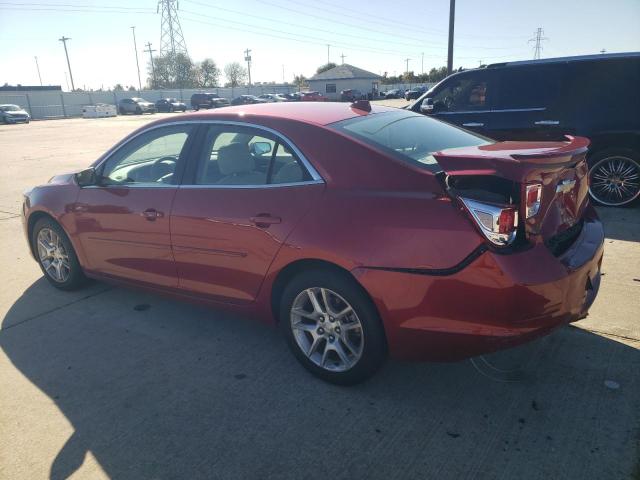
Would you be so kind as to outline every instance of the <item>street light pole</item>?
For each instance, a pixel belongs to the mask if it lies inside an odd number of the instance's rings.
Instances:
[[[63,42],[67,62],[68,66],[69,74],[71,81],[72,92],[74,90],[75,90],[74,82],[72,72],[71,70],[69,57],[67,48],[66,43],[69,39],[70,41],[72,39],[64,36],[59,39],[59,41]]]
[[[40,83],[40,86],[44,86],[43,85],[42,81],[39,67],[38,62],[38,57],[36,56],[34,56],[35,61],[37,69],[37,71]]]
[[[137,45],[135,33],[135,26],[131,26],[132,31],[133,35],[134,47],[136,61],[137,71],[139,83],[139,91],[142,91],[139,63],[137,48]]]

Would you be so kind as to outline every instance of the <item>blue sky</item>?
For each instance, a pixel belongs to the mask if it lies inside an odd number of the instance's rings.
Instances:
[[[301,0],[238,0],[230,1],[180,0],[180,18],[189,53],[195,61],[211,56],[221,67],[232,61],[242,61],[244,48],[252,48],[252,81],[283,81],[291,81],[294,74],[312,75],[317,67],[326,62],[329,43],[331,60],[339,64],[343,53],[346,62],[377,73],[400,74],[405,70],[405,58],[410,58],[409,69],[420,73],[424,54],[424,70],[446,64],[449,0],[324,0],[312,2]],[[156,13],[156,0],[116,0],[107,2],[91,0],[0,0],[0,83],[39,84],[33,56],[37,55],[44,84],[61,84],[65,88],[66,63],[62,44],[57,39],[64,35],[71,38],[68,47],[76,86],[89,88],[110,87],[117,83],[136,86],[137,78],[131,26],[135,25],[144,83],[148,58],[143,45],[149,40],[157,50],[160,40],[160,15]],[[473,67],[483,63],[532,58],[534,50],[528,40],[538,27],[542,27],[548,40],[544,42],[543,57],[598,53],[602,49],[612,52],[640,51],[640,0],[611,0],[604,2],[586,0],[457,0],[456,15],[454,66]]]

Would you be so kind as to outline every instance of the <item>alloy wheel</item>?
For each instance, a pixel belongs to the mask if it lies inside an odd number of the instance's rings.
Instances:
[[[294,338],[301,351],[316,365],[326,370],[334,372],[343,372],[352,368],[360,359],[363,352],[364,342],[363,327],[354,309],[345,299],[335,292],[326,288],[315,287],[306,289],[299,293],[293,302],[290,313],[290,323]]]
[[[67,281],[71,274],[71,268],[68,254],[60,237],[52,228],[43,228],[38,232],[37,239],[37,247],[39,259],[47,275],[55,281],[61,283]]]
[[[600,204],[611,206],[622,206],[631,203],[640,196],[640,166],[630,158],[623,156],[611,156],[600,160],[591,167],[590,174],[590,193]]]

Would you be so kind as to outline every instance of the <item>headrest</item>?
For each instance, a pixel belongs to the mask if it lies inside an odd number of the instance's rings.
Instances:
[[[247,173],[253,171],[255,167],[255,163],[253,158],[250,154],[247,145],[242,143],[232,143],[222,147],[218,151],[218,165],[221,175],[229,175],[239,173]]]

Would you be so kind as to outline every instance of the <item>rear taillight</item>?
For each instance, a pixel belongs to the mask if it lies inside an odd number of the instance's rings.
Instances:
[[[531,184],[526,186],[525,193],[525,215],[527,219],[536,215],[539,211],[541,203],[542,185],[540,184]]]
[[[518,222],[518,215],[517,208],[513,207],[502,207],[473,200],[466,198],[460,197],[460,199],[467,210],[475,221],[483,235],[494,244],[500,246],[506,246],[512,244],[516,237]]]

